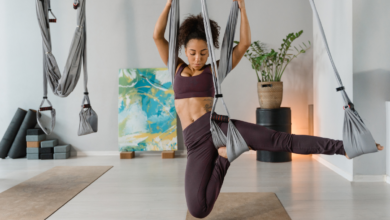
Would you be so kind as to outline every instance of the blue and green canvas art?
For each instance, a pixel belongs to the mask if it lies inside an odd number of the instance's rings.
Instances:
[[[119,88],[118,111],[119,151],[150,151],[177,150],[177,122],[176,111],[174,103],[174,94],[170,77],[167,68],[152,68],[148,69],[119,69]]]

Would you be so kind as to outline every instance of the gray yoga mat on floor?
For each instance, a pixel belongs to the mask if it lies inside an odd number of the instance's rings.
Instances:
[[[22,123],[27,113],[28,112],[20,108],[18,108],[7,129],[0,143],[0,158],[6,158],[11,147]]]
[[[26,137],[27,131],[29,129],[30,129],[34,128],[37,124],[36,114],[37,114],[35,110],[30,109],[27,113],[21,125],[13,143],[8,154],[9,157],[14,159],[17,158],[21,158],[26,157],[26,151],[27,145],[25,137]]]
[[[291,220],[287,212],[278,198],[275,193],[271,192],[247,192],[243,193],[220,193],[212,211],[207,217],[202,219],[209,220],[269,220]],[[186,220],[191,220],[200,219],[194,217],[187,211]]]
[[[113,167],[111,166],[59,166],[48,170],[9,189],[1,193],[0,194],[0,219],[9,220],[17,219],[40,220],[46,219],[63,206],[69,201],[76,196],[101,176]],[[73,219],[71,217],[64,219]]]

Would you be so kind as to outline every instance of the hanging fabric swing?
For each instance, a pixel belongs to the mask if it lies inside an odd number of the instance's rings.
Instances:
[[[37,111],[37,121],[39,125],[46,134],[50,134],[54,130],[56,119],[56,112],[51,103],[47,97],[47,84],[48,82],[54,94],[60,97],[67,97],[75,88],[80,77],[81,71],[81,66],[83,66],[84,76],[84,97],[81,106],[81,110],[79,114],[80,122],[78,132],[79,136],[97,132],[98,126],[98,116],[91,106],[87,86],[88,77],[87,70],[87,55],[86,20],[85,14],[86,4],[86,0],[75,0],[73,6],[77,11],[78,16],[77,21],[77,25],[71,45],[63,75],[61,75],[58,65],[54,56],[52,53],[52,47],[50,29],[50,22],[56,22],[56,19],[49,19],[49,12],[55,17],[51,10],[50,0],[36,0],[36,10],[39,24],[43,41],[43,88],[44,92],[43,99],[40,106],[39,111]],[[40,120],[39,115],[41,111],[51,111],[51,127],[49,130],[45,129]],[[49,107],[42,107],[46,99],[47,103],[48,101]]]
[[[315,17],[318,23],[319,29],[328,55],[334,71],[336,78],[338,82],[339,86],[335,91],[341,92],[345,104],[344,108],[345,112],[344,116],[343,135],[343,142],[344,148],[349,158],[351,159],[360,155],[369,153],[373,153],[378,151],[376,144],[372,135],[355,109],[353,104],[349,98],[342,83],[341,79],[332,57],[330,51],[325,34],[322,24],[315,5],[314,0],[309,0]]]
[[[227,137],[216,123],[215,111],[215,107],[220,97],[227,113],[227,118],[231,118],[226,105],[223,99],[221,84],[228,74],[232,69],[232,57],[234,38],[239,10],[238,1],[233,1],[222,44],[219,66],[217,69],[214,48],[207,7],[206,0],[201,0],[203,18],[209,52],[210,55],[214,87],[215,91],[215,97],[210,116],[210,129],[213,142],[216,148],[226,146],[228,159],[230,163],[249,149],[244,139],[230,119],[228,122]],[[169,32],[169,53],[168,70],[171,75],[172,84],[174,84],[174,77],[177,65],[178,55],[177,39],[180,20],[179,15],[179,0],[173,0],[171,7],[169,20],[170,25]],[[226,122],[226,116],[224,118]]]

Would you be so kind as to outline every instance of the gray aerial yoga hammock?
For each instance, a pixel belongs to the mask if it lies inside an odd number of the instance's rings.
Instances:
[[[47,97],[47,83],[49,83],[54,94],[60,97],[67,97],[75,88],[80,77],[81,69],[81,65],[83,65],[84,77],[84,97],[81,106],[81,110],[79,114],[80,122],[78,132],[79,136],[97,132],[98,126],[98,118],[96,113],[92,108],[90,104],[89,95],[87,87],[88,76],[87,72],[86,23],[85,11],[86,7],[86,0],[75,0],[73,5],[77,12],[78,16],[77,21],[77,25],[71,45],[63,75],[61,75],[58,65],[54,56],[52,53],[52,48],[50,30],[50,22],[56,22],[56,19],[49,19],[49,12],[55,17],[51,11],[50,0],[36,0],[36,11],[43,41],[43,73],[44,95],[39,110],[37,113],[37,121],[39,125],[46,134],[50,134],[54,130],[56,119],[56,112],[51,103]],[[40,111],[51,111],[51,127],[49,131],[43,126],[38,116]],[[49,107],[42,107],[45,100],[49,103]]]
[[[221,49],[221,55],[218,70],[216,63],[213,41],[211,31],[210,24],[206,2],[206,0],[201,0],[202,10],[206,35],[213,74],[213,80],[215,92],[215,97],[210,116],[210,129],[212,136],[213,143],[217,149],[222,146],[226,146],[228,159],[230,163],[243,153],[250,150],[244,139],[230,119],[228,122],[227,137],[213,119],[213,115],[217,101],[221,98],[229,119],[230,116],[222,95],[221,83],[232,69],[232,56],[234,37],[238,16],[239,9],[238,2],[234,1],[232,5]],[[178,57],[177,37],[180,19],[179,18],[179,0],[173,0],[171,5],[169,36],[169,54],[168,69],[171,75],[172,84],[174,84],[174,77],[176,69]]]
[[[338,82],[339,86],[336,90],[341,92],[345,104],[344,109],[345,109],[343,131],[343,142],[344,148],[347,154],[350,159],[364,154],[378,152],[374,139],[372,135],[355,109],[353,104],[349,98],[342,83],[341,79],[330,52],[326,37],[315,4],[313,0],[309,0],[315,17],[317,21],[324,43],[327,52],[330,60]]]

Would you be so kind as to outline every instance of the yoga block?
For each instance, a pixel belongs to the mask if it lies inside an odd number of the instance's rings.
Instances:
[[[165,159],[175,158],[175,151],[163,151],[162,154],[162,158]]]
[[[39,154],[40,152],[40,148],[27,148],[27,154]]]
[[[40,128],[36,128],[32,129],[28,129],[27,131],[27,135],[38,135],[45,134],[43,130]]]
[[[63,145],[55,146],[54,149],[54,153],[65,153],[70,152],[70,148],[71,148],[69,144],[67,145]]]
[[[131,152],[121,152],[120,155],[120,159],[131,159],[135,157],[135,152],[133,151]]]
[[[58,140],[56,139],[52,139],[54,140],[46,140],[41,142],[41,147],[43,148],[50,147],[54,147],[58,145]]]
[[[46,153],[42,154],[42,152],[39,157],[41,158],[39,159],[53,159],[53,153]]]
[[[46,140],[46,134],[43,134],[39,135],[27,135],[26,137],[26,141],[29,142],[33,142]]]
[[[40,153],[42,154],[49,153],[53,154],[54,152],[54,147],[48,147],[46,148],[38,148],[40,149]]]
[[[27,142],[27,148],[39,148],[40,146],[41,141],[36,141],[32,142]]]
[[[30,160],[39,160],[39,154],[27,154],[27,159]]]
[[[66,152],[68,153],[55,153],[54,152],[53,157],[55,160],[60,159],[68,159],[70,156],[70,152]]]

